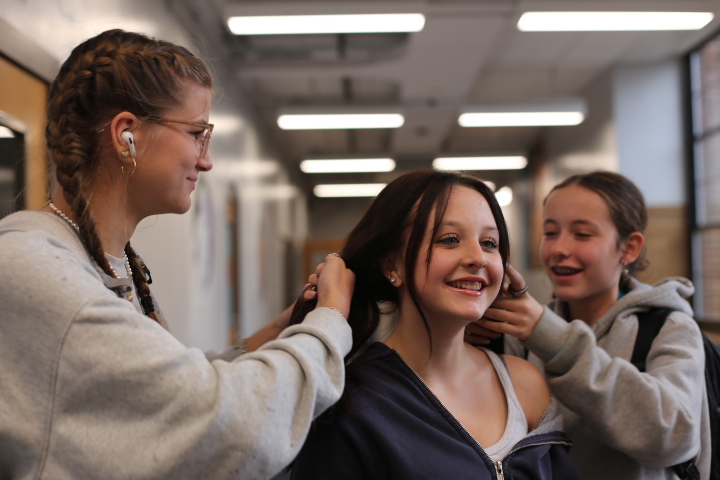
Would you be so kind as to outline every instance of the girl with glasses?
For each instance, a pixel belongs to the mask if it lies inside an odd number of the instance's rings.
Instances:
[[[309,313],[301,324],[288,328],[289,310],[246,342],[251,354],[238,347],[213,358],[182,345],[167,331],[164,317],[149,287],[150,273],[129,242],[138,222],[151,215],[188,212],[198,177],[213,168],[208,146],[213,126],[209,122],[213,82],[206,64],[183,47],[121,30],[109,30],[78,45],[63,64],[49,91],[46,137],[55,184],[51,198],[42,211],[20,211],[0,220],[0,270],[6,278],[0,285],[0,473],[2,478],[35,478],[260,479],[272,477],[294,458],[314,417],[339,399],[343,384],[343,358],[350,346],[350,330],[345,321],[355,278],[338,256],[329,256],[315,294],[319,308]]]

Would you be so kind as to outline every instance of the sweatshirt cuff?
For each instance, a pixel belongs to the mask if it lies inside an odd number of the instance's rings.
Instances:
[[[552,311],[549,307],[545,306],[544,311],[539,321],[530,336],[525,341],[523,345],[540,358],[545,364],[561,352],[566,343],[566,339],[570,328],[568,322]]]
[[[278,338],[283,338],[291,336],[298,333],[306,333],[315,335],[320,334],[326,334],[336,342],[343,356],[349,353],[352,343],[352,331],[348,323],[342,315],[333,309],[325,308],[316,308],[307,314],[302,323],[288,327],[280,334]]]

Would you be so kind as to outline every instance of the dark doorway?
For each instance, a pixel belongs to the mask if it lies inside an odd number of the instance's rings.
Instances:
[[[24,195],[26,150],[24,129],[22,125],[4,113],[0,112],[0,218],[18,210],[25,208]]]

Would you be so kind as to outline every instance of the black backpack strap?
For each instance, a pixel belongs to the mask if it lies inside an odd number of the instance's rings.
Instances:
[[[642,372],[646,372],[646,362],[652,343],[664,324],[667,318],[674,310],[670,308],[653,308],[646,311],[637,313],[638,323],[638,330],[633,353],[631,359],[631,363]]]
[[[705,365],[705,378],[710,418],[711,440],[711,471],[710,480],[720,480],[720,346],[707,336],[703,334],[704,347],[706,360]]]
[[[688,460],[688,461],[672,466],[673,471],[677,474],[680,480],[700,480],[700,474],[698,469],[693,460]]]
[[[667,318],[674,310],[670,308],[653,308],[647,311],[637,313],[638,323],[638,331],[632,356],[631,363],[637,367],[639,371],[646,372],[646,362],[652,343],[664,324]],[[688,461],[675,465],[672,468],[681,480],[700,480],[700,474],[693,460]]]

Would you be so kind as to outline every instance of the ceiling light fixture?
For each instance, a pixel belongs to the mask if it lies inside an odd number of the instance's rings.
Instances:
[[[362,172],[390,172],[394,170],[396,166],[395,161],[389,158],[369,158],[367,159],[309,159],[305,160],[300,163],[300,169],[305,173],[339,173]]]
[[[425,21],[424,15],[419,13],[400,13],[396,14],[364,14],[342,15],[284,15],[262,16],[235,16],[228,18],[227,23],[231,32],[236,35],[331,34],[355,33],[412,32],[417,32],[423,29]]]
[[[506,127],[529,126],[552,126],[575,125],[582,123],[585,117],[586,111],[585,102],[581,99],[573,97],[538,101],[503,103],[494,103],[479,105],[470,105],[465,107],[458,119],[458,123],[464,127]]]
[[[577,11],[573,12],[563,11],[538,11],[536,12],[525,12],[520,18],[517,24],[518,29],[525,32],[576,31],[656,31],[679,30],[700,30],[713,19],[714,15],[710,12],[633,12]]]
[[[366,184],[321,184],[314,187],[313,192],[317,197],[327,198],[332,197],[373,197],[378,195],[378,193],[387,185],[384,183],[370,183]]]
[[[277,120],[278,126],[284,130],[340,129],[365,129],[398,128],[404,124],[404,115],[397,113],[383,113],[379,114],[284,114],[279,116]]]
[[[509,170],[522,169],[527,166],[527,159],[523,156],[476,156],[474,157],[438,157],[432,163],[434,169],[441,170],[468,170],[472,171],[491,170]]]
[[[584,115],[579,112],[533,112],[499,113],[465,113],[459,116],[458,123],[463,127],[501,127],[524,126],[558,126],[579,125],[584,119]]]

